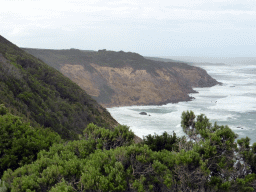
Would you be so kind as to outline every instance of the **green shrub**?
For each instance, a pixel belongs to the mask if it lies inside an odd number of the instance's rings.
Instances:
[[[7,114],[0,116],[0,173],[0,177],[3,173],[3,171],[9,168],[13,170],[17,169],[20,166],[31,163],[36,160],[37,154],[40,150],[45,149],[47,150],[54,143],[58,143],[62,141],[59,135],[55,133],[48,129],[39,128],[35,128],[31,127],[29,123],[23,122],[22,118],[13,115],[9,113],[5,113]]]
[[[5,104],[0,104],[0,115],[5,115],[8,111],[8,109],[3,105]]]
[[[3,180],[2,182],[0,178],[0,192],[6,192],[7,191],[7,187],[5,186],[5,182]]]
[[[250,145],[250,138],[243,138],[237,141],[239,145],[238,148],[235,140],[237,136],[229,127],[210,123],[206,116],[202,115],[195,117],[192,112],[183,112],[184,129],[190,131],[188,137],[178,138],[174,133],[172,136],[165,133],[161,136],[147,136],[143,142],[148,142],[148,145],[144,143],[136,144],[132,143],[134,134],[125,126],[119,126],[112,130],[102,128],[90,123],[83,133],[80,140],[57,144],[53,144],[48,151],[43,149],[38,153],[37,160],[30,164],[27,164],[14,170],[9,169],[5,171],[2,178],[5,182],[7,189],[13,191],[69,191],[185,191],[256,191],[256,175],[254,171],[256,144]]]
[[[129,130],[129,127],[122,125],[120,125],[116,126],[113,130],[105,129],[107,128],[97,127],[99,126],[92,124],[94,123],[90,123],[83,132],[83,138],[86,139],[93,139],[97,141],[97,144],[98,148],[107,150],[115,148],[121,146],[129,145],[133,143],[134,136],[135,136],[133,132]]]
[[[181,140],[181,139],[177,137],[175,133],[173,131],[173,135],[170,135],[166,132],[165,132],[161,135],[152,135],[150,134],[144,137],[143,140],[142,144],[144,144],[148,145],[151,150],[156,151],[160,151],[166,149],[164,150],[174,151],[178,151],[179,149],[178,144]]]

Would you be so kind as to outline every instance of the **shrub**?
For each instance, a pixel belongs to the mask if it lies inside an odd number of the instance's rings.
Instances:
[[[0,116],[0,173],[0,177],[3,173],[3,171],[9,168],[13,170],[17,169],[18,167],[26,164],[31,163],[36,160],[37,154],[40,150],[45,149],[47,150],[53,143],[57,143],[61,142],[60,136],[56,133],[55,133],[48,129],[39,128],[35,128],[31,127],[29,123],[23,122],[22,118],[13,115],[9,113],[5,113],[7,114]],[[1,106],[1,110],[5,107]]]

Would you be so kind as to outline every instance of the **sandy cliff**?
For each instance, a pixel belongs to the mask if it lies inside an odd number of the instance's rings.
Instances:
[[[65,50],[61,51],[51,50],[35,50],[25,49],[29,52],[59,70],[65,75],[75,82],[90,95],[105,107],[140,105],[158,105],[173,102],[186,101],[191,99],[188,94],[194,92],[193,87],[206,87],[215,85],[219,82],[209,76],[206,71],[200,68],[187,65],[186,63],[152,61],[134,53],[115,52],[105,51],[88,53],[77,50],[70,50],[71,54]],[[62,59],[57,59],[62,55]],[[67,59],[63,59],[64,55]],[[51,52],[51,57],[48,56]]]

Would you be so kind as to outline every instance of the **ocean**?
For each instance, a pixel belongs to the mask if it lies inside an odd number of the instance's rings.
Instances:
[[[204,61],[204,58],[194,59],[191,65],[198,66],[204,69],[214,78],[223,84],[208,88],[194,88],[198,93],[189,94],[196,99],[187,102],[171,103],[160,106],[139,106],[117,107],[109,108],[107,109],[116,120],[121,124],[128,125],[135,134],[142,138],[149,134],[161,134],[165,131],[171,134],[174,132],[179,136],[185,135],[182,130],[180,122],[181,122],[181,115],[183,111],[192,110],[197,115],[204,114],[209,118],[212,123],[216,122],[220,125],[228,125],[240,138],[248,136],[251,140],[251,143],[256,142],[256,58],[209,58]],[[145,112],[149,115],[140,115],[139,112]],[[189,57],[187,61],[192,60]]]

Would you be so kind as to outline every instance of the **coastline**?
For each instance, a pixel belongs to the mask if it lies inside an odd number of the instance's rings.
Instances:
[[[195,93],[199,93],[199,92],[192,89],[194,91],[187,93],[187,96],[183,99],[178,98],[174,99],[168,99],[164,101],[154,103],[152,102],[139,104],[131,105],[123,105],[107,104],[101,104],[104,108],[108,108],[123,107],[140,106],[159,106],[166,105],[172,103],[170,104],[175,104],[181,102],[187,102],[191,101],[195,99],[194,97],[188,95]],[[213,85],[206,86],[202,86],[194,87],[195,88],[202,88],[213,87],[218,85],[222,86],[223,84],[223,83],[216,81],[217,83]]]

